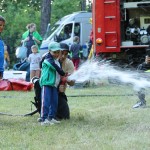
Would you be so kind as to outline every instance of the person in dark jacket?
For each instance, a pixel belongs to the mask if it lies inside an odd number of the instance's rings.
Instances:
[[[42,43],[42,38],[40,34],[36,31],[36,25],[35,23],[31,23],[26,26],[27,30],[27,31],[23,33],[22,37],[22,41],[20,42],[24,43],[27,48],[27,57],[32,53],[31,48],[34,44],[35,45],[38,47],[38,51],[39,51],[41,43]]]
[[[60,44],[56,42],[51,42],[48,47],[49,51],[49,52],[42,63],[42,70],[40,80],[40,84],[42,88],[41,103],[41,118],[42,120],[41,125],[51,125],[55,123],[59,123],[61,122],[56,120],[56,116],[58,104],[58,90],[57,90],[60,80],[60,75],[64,77],[65,73],[61,68],[58,60],[60,53],[61,47],[60,49]]]
[[[82,49],[81,45],[79,43],[80,40],[78,36],[75,36],[73,41],[75,42],[71,45],[70,49],[71,55],[71,56],[73,63],[75,67],[75,71],[76,70],[78,69],[81,57]]]

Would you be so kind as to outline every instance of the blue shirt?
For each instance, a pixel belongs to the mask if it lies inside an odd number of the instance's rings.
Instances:
[[[0,72],[3,72],[4,70],[4,44],[2,40],[0,38]]]

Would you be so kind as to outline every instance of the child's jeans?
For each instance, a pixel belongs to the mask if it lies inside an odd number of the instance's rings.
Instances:
[[[41,99],[42,97],[41,106],[41,117],[43,121],[47,118],[51,119],[54,118],[55,118],[57,112],[58,102],[58,92],[56,87],[48,86],[43,86],[42,89],[42,95]]]

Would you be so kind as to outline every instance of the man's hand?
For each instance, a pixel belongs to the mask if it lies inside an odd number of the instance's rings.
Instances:
[[[60,93],[65,92],[66,86],[64,85],[60,85],[59,88],[59,92],[62,92]]]
[[[71,86],[73,86],[75,83],[75,81],[73,80],[67,80],[67,84]]]

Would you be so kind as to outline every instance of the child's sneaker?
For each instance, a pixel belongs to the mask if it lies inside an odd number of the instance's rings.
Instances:
[[[50,120],[51,123],[56,124],[60,124],[60,121],[57,120],[53,118]]]
[[[41,125],[44,126],[52,125],[55,124],[51,122],[47,119],[45,119],[42,123],[41,121]]]

